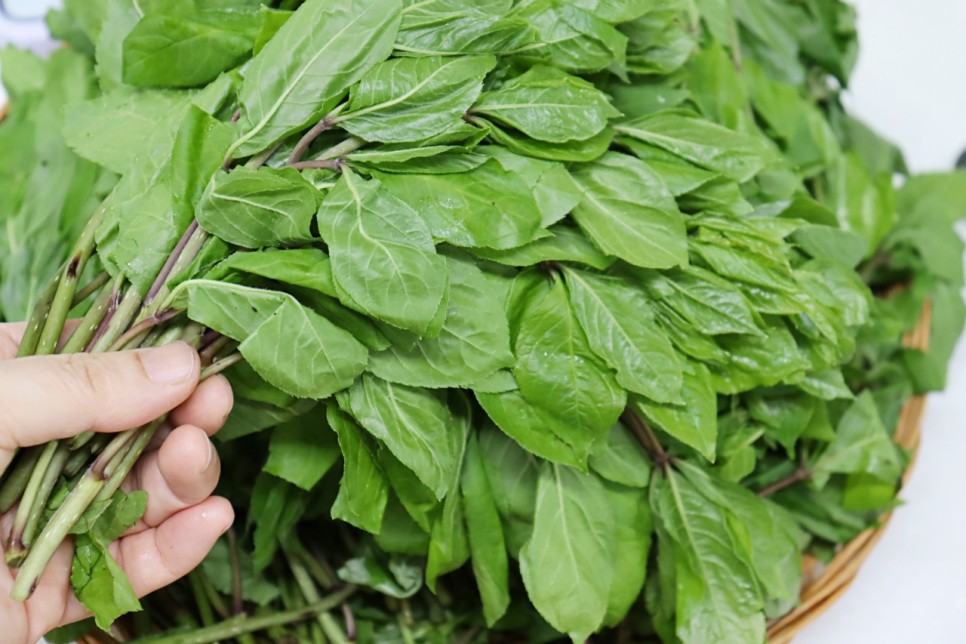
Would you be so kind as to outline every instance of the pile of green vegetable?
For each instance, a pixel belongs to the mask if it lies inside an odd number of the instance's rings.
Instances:
[[[225,473],[221,488],[243,517],[198,570],[119,624],[124,636],[162,642],[401,642],[572,641],[762,642],[769,622],[797,605],[803,551],[825,558],[892,507],[909,456],[890,439],[902,404],[912,394],[943,388],[946,364],[964,323],[962,244],[951,229],[966,205],[966,174],[908,177],[899,150],[843,111],[838,98],[856,56],[853,9],[836,0],[70,0],[48,20],[54,34],[70,44],[45,60],[8,48],[0,56],[12,111],[0,130],[0,309],[5,318],[32,320],[20,354],[117,350],[183,339],[198,346],[209,374],[223,370],[235,386],[236,407],[220,437]],[[140,605],[105,549],[109,539],[144,510],[144,494],[117,490],[161,420],[144,428],[23,450],[0,482],[0,511],[15,511],[14,531],[3,537],[22,600],[57,544],[74,535],[73,590],[105,627]],[[927,302],[932,308],[929,352],[901,344]],[[68,316],[84,320],[65,343],[58,342]],[[74,638],[90,624],[51,635]]]

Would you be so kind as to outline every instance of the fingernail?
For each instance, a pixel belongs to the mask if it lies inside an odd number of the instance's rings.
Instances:
[[[209,470],[213,463],[216,457],[216,450],[213,443],[210,439],[208,442],[208,457],[205,465],[202,471],[205,472]]]
[[[186,343],[176,342],[159,348],[149,349],[140,352],[140,356],[144,370],[152,381],[159,384],[174,384],[184,381],[192,375],[195,369],[196,354]]]

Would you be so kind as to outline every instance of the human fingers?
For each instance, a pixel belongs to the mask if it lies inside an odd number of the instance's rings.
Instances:
[[[73,436],[88,430],[107,432],[121,431],[145,424],[171,410],[185,401],[196,387],[200,371],[200,360],[196,351],[180,341],[158,348],[112,353],[30,357],[0,362],[0,400],[4,413],[0,418],[0,448],[10,450]]]

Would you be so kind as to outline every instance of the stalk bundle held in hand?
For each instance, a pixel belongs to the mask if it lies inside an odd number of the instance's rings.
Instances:
[[[0,251],[0,308],[11,319],[36,301],[21,354],[117,350],[183,340],[199,348],[209,373],[225,369],[236,391],[236,409],[220,437],[228,474],[222,490],[249,519],[182,585],[163,591],[126,633],[177,642],[256,641],[586,641],[755,642],[798,601],[802,551],[825,557],[891,509],[908,456],[889,437],[900,407],[911,394],[943,387],[946,361],[963,324],[961,245],[951,230],[966,192],[961,174],[907,178],[899,152],[841,109],[835,88],[846,83],[855,52],[852,9],[838,1],[312,0],[305,2],[100,0],[67,2],[48,22],[72,46],[43,61],[10,49],[0,54],[13,111],[0,131],[0,212],[12,234]],[[144,511],[144,495],[117,491],[163,418],[144,428],[23,450],[0,482],[0,511],[15,511],[12,533],[4,536],[10,566],[20,566],[14,597],[25,599],[57,544],[74,535],[73,590],[104,626],[140,606],[106,546]],[[905,350],[900,340],[928,299],[933,310],[932,351]],[[49,259],[76,237],[72,252],[59,269]],[[52,275],[49,287],[25,282],[27,275]],[[66,319],[79,316],[81,324],[62,341]]]

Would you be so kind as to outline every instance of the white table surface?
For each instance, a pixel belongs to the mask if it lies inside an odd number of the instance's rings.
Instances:
[[[966,343],[961,339],[951,365],[947,391],[930,397],[924,423],[922,444],[916,468],[901,497],[907,503],[896,511],[890,526],[847,593],[796,640],[800,644],[958,644],[966,641],[966,481],[959,476],[966,468]],[[846,100],[851,109],[884,134],[900,144],[913,171],[949,170],[966,144],[966,3],[961,0],[854,0],[860,12],[859,30],[862,44],[858,67]],[[8,42],[45,49],[45,33],[42,23],[4,23],[0,18],[0,47]]]

